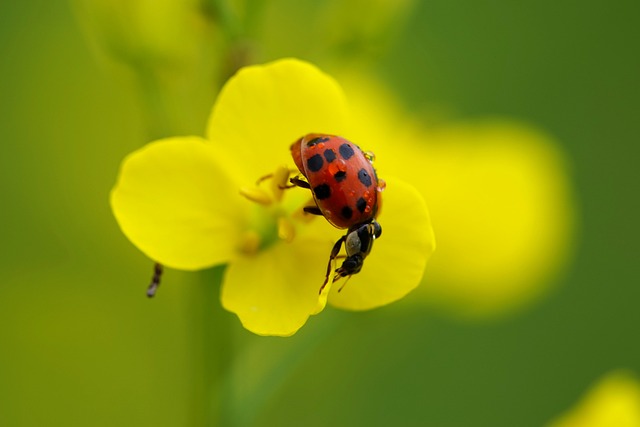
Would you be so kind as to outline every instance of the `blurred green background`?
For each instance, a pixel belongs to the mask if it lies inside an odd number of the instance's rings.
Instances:
[[[198,275],[168,271],[160,296],[151,302],[143,296],[152,265],[120,234],[107,202],[122,157],[151,139],[143,98],[132,75],[105,60],[89,43],[70,4],[63,1],[0,2],[0,143],[0,237],[2,243],[0,293],[0,426],[200,426],[220,412],[215,401],[230,408],[220,424],[278,425],[541,426],[572,406],[597,378],[614,369],[627,368],[640,374],[640,263],[638,257],[640,194],[638,103],[640,98],[639,3],[630,0],[609,2],[493,1],[467,2],[436,0],[417,2],[402,25],[392,29],[393,44],[370,56],[368,64],[412,109],[445,110],[455,117],[506,116],[533,122],[558,138],[570,162],[578,215],[578,231],[572,259],[547,297],[509,317],[482,321],[459,320],[444,313],[397,304],[367,313],[347,313],[329,309],[290,339],[256,337],[243,330],[234,315],[221,310],[215,287],[205,285],[219,270]],[[280,0],[267,9],[284,35],[288,24],[298,27],[312,5]],[[191,123],[179,132],[202,130],[214,92],[184,100],[195,105]],[[300,46],[288,49],[283,34],[271,32],[273,44],[265,43],[259,59],[299,54]],[[359,45],[344,45],[335,53],[309,50],[307,59],[339,58],[325,67],[333,69]],[[224,374],[220,388],[212,392],[207,385]]]

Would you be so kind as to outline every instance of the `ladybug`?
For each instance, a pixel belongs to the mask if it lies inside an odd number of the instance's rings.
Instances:
[[[290,148],[293,159],[304,180],[299,176],[290,178],[290,185],[310,189],[316,205],[304,207],[304,212],[323,216],[336,228],[348,230],[335,244],[331,252],[324,282],[320,289],[320,294],[328,282],[331,273],[333,261],[337,258],[343,243],[345,247],[346,256],[341,266],[335,270],[334,281],[360,272],[365,259],[371,251],[374,240],[381,236],[382,230],[376,219],[382,203],[381,193],[385,186],[385,181],[379,179],[373,166],[373,154],[363,152],[359,146],[339,136],[313,133],[302,137],[292,144]]]

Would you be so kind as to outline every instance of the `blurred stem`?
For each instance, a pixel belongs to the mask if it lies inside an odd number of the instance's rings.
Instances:
[[[285,338],[268,338],[249,335],[242,343],[242,347],[225,379],[225,387],[235,398],[228,401],[230,405],[229,409],[236,427],[249,427],[255,425],[258,418],[264,411],[272,399],[294,374],[303,363],[332,337],[344,322],[347,313],[333,311],[330,315],[323,317],[323,322],[315,325],[308,325],[294,336]],[[236,387],[241,384],[241,393]],[[258,354],[259,360],[255,360]]]
[[[229,0],[204,0],[203,6],[205,13],[209,15],[211,20],[215,22],[222,30],[226,43],[226,49],[221,70],[223,81],[225,81],[233,75],[242,67],[251,63],[252,51],[252,44],[249,39],[249,34],[258,24],[259,19],[264,6],[264,0],[254,0],[246,3],[246,9],[243,17],[232,8]]]
[[[169,136],[176,133],[174,121],[166,97],[166,88],[159,79],[158,72],[152,67],[148,67],[144,65],[138,65],[135,69],[144,104],[144,110],[147,115],[146,121],[148,126],[150,139],[156,139]]]
[[[195,361],[194,362],[194,382],[199,385],[195,391],[192,425],[212,427],[217,426],[232,426],[236,425],[230,410],[230,396],[227,389],[226,379],[233,361],[234,349],[231,328],[232,315],[220,308],[219,292],[224,270],[224,265],[204,272],[200,273],[191,298],[191,313]]]
[[[204,9],[213,19],[219,27],[223,29],[225,38],[233,43],[239,38],[243,32],[241,18],[235,14],[231,7],[228,0],[204,0]]]
[[[286,338],[272,337],[259,337],[247,332],[236,342],[233,330],[238,319],[220,306],[219,291],[224,271],[224,265],[201,273],[194,284],[196,291],[191,294],[190,306],[193,349],[195,358],[193,366],[194,383],[199,385],[195,388],[192,401],[190,425],[212,427],[220,426],[231,427],[249,427],[253,425],[272,399],[302,364],[334,335],[347,317],[346,313],[334,311],[323,319],[322,323],[310,325],[294,336]]]

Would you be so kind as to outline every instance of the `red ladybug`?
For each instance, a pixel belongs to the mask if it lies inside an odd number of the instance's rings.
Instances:
[[[328,282],[332,267],[333,260],[337,257],[344,242],[346,257],[341,266],[335,270],[334,281],[357,273],[361,270],[365,258],[371,251],[374,240],[380,236],[382,231],[380,224],[375,220],[381,206],[381,193],[385,186],[384,181],[378,178],[372,163],[373,155],[362,151],[357,145],[339,136],[322,134],[308,134],[292,144],[290,150],[297,167],[306,180],[296,177],[290,179],[291,184],[311,190],[317,206],[303,208],[306,212],[323,216],[334,226],[341,229],[347,229],[347,233],[336,242],[331,252],[325,280],[320,289],[320,293]]]

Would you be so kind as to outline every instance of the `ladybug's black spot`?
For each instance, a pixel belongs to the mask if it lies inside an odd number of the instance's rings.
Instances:
[[[339,148],[340,155],[342,156],[344,160],[348,160],[350,158],[355,154],[353,149],[350,145],[345,143],[346,144],[342,144]]]
[[[335,178],[336,182],[340,182],[343,181],[346,177],[346,172],[344,171],[339,171],[334,174],[334,180]]]
[[[311,147],[317,144],[326,142],[331,138],[325,137],[317,137],[307,142],[307,147]]]
[[[307,162],[307,168],[312,172],[317,172],[322,168],[323,164],[323,160],[321,155],[317,154],[308,159]]]
[[[365,209],[366,209],[367,203],[365,199],[361,197],[361,198],[358,199],[356,203],[356,207],[360,213],[364,213]]]
[[[351,218],[353,214],[353,210],[348,206],[344,206],[341,211],[341,215],[346,219],[350,219]]]
[[[336,155],[334,151],[331,149],[326,149],[324,152],[324,156],[327,162],[330,163],[336,159]]]
[[[364,168],[359,170],[358,174],[358,178],[362,184],[366,187],[367,187],[371,186],[372,182],[372,181],[371,177],[367,171]]]
[[[329,185],[325,184],[321,184],[313,188],[315,196],[317,199],[321,200],[329,198],[331,195],[331,190]]]

